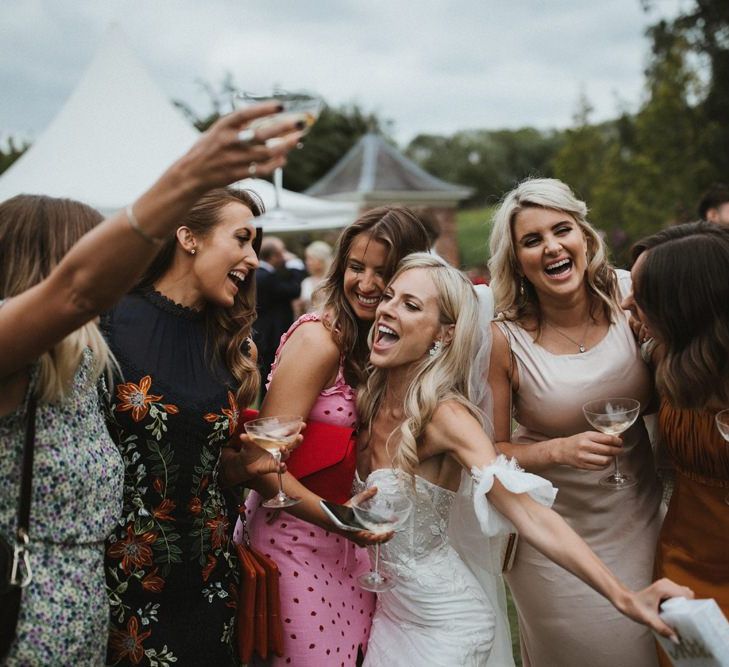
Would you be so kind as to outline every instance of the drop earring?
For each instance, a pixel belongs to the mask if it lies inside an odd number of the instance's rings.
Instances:
[[[525,280],[523,276],[520,278],[519,293],[521,297],[525,297]]]

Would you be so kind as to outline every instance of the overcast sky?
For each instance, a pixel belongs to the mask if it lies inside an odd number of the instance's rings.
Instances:
[[[595,108],[595,120],[612,117],[618,108],[635,109],[641,101],[644,72],[649,46],[643,30],[660,16],[671,16],[684,0],[654,0],[652,13],[646,14],[637,0],[257,0],[0,0],[0,136],[36,137],[60,109],[92,57],[110,21],[118,21],[134,51],[169,98],[181,99],[203,113],[209,108],[198,81],[220,82],[227,70],[242,88],[257,91],[276,83],[285,88],[316,89],[331,104],[355,102],[393,122],[393,133],[402,145],[419,133],[451,133],[459,129],[534,126],[541,128],[569,126],[582,90]]]

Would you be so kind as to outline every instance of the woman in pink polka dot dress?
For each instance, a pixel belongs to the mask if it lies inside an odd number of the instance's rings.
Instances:
[[[322,312],[301,316],[281,339],[261,415],[300,414],[309,420],[352,428],[357,424],[354,387],[363,381],[368,352],[367,335],[384,287],[403,255],[427,249],[429,240],[424,228],[413,212],[396,206],[369,210],[341,234],[335,260],[323,285],[325,301]],[[375,605],[375,596],[359,587],[355,578],[371,568],[367,553],[340,534],[318,526],[330,525],[312,496],[288,473],[283,483],[290,494],[304,497],[304,501],[284,514],[260,507],[261,496],[253,492],[246,503],[247,529],[252,543],[274,559],[280,570],[281,607],[284,629],[284,657],[275,659],[269,664],[302,667],[355,666],[360,653],[365,651]],[[352,446],[339,462],[327,469],[329,483],[324,490],[321,484],[312,489],[329,500],[342,503],[351,495],[356,455]],[[299,480],[305,487],[308,477]]]

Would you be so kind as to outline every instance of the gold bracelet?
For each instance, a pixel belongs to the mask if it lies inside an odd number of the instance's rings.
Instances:
[[[165,239],[158,238],[151,235],[142,229],[134,213],[132,205],[131,204],[126,206],[125,210],[128,223],[132,230],[148,243],[154,245],[162,245],[165,241]]]

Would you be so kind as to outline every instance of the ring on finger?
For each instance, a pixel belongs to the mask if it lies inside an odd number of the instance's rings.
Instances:
[[[243,144],[252,144],[256,138],[255,131],[251,128],[247,128],[240,131],[237,136],[239,141]]]
[[[250,177],[255,177],[255,176],[257,172],[257,163],[255,162],[251,162],[248,167],[248,172]]]

